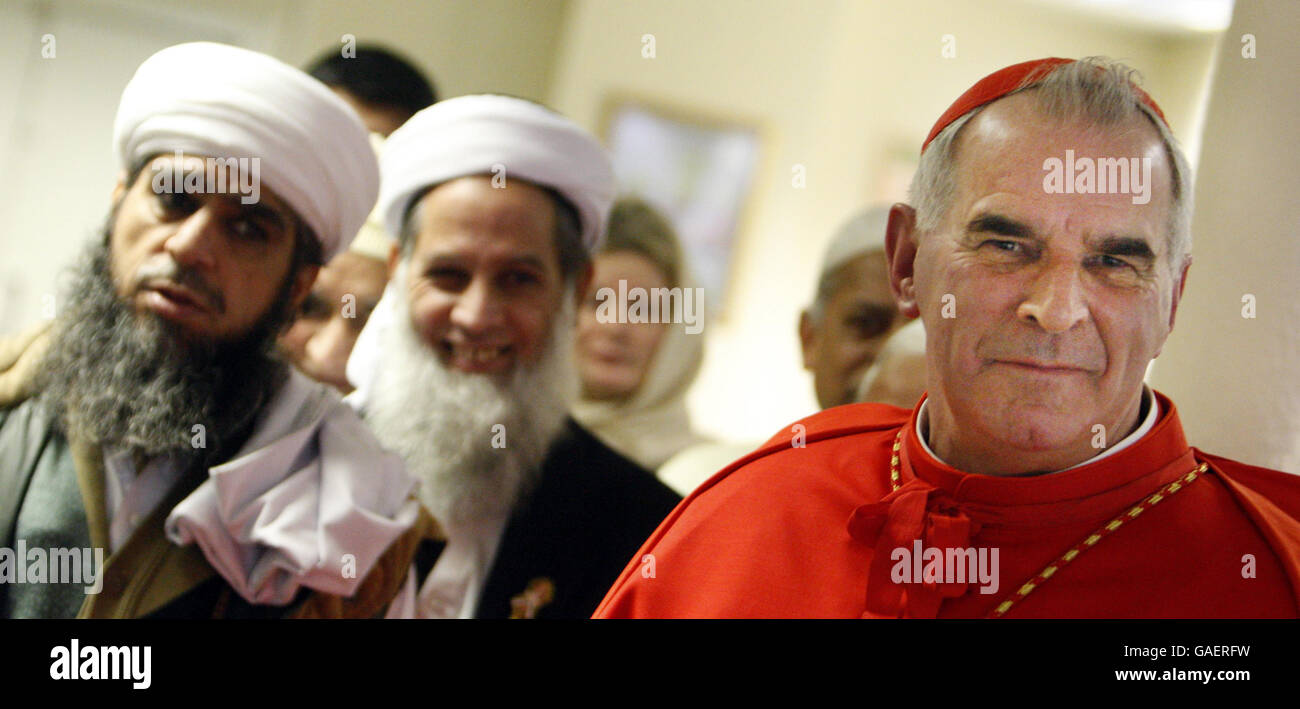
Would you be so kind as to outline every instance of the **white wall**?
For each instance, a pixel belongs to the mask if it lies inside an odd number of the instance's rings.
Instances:
[[[118,169],[111,156],[112,123],[121,91],[138,65],[154,51],[176,42],[177,37],[257,44],[265,32],[210,13],[146,12],[139,3],[17,2],[4,4],[0,52],[5,83],[0,86],[8,100],[0,102],[0,210],[0,333],[12,332],[53,316],[58,307],[56,286],[61,270],[103,224]]]

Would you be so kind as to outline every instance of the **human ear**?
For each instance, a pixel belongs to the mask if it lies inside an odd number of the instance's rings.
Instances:
[[[911,319],[921,316],[914,285],[914,267],[918,248],[915,211],[911,206],[898,202],[891,207],[886,233],[886,255],[889,271],[890,286],[901,313]]]

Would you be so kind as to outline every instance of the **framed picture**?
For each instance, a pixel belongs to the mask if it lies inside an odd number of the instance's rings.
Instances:
[[[633,98],[617,97],[605,101],[603,132],[611,154],[622,195],[639,196],[661,211],[673,223],[698,286],[705,288],[708,314],[721,316],[729,281],[735,244],[758,164],[761,132],[754,124],[702,116]]]

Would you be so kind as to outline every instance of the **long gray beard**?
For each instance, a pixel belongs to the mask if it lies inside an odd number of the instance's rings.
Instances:
[[[177,328],[151,313],[138,313],[114,291],[107,242],[96,242],[75,266],[66,306],[56,323],[53,340],[38,375],[41,399],[69,435],[97,444],[148,457],[172,453],[187,461],[215,462],[218,455],[234,453],[231,448],[245,434],[251,421],[287,375],[286,367],[270,355],[276,329],[285,315],[280,301],[248,335],[232,343],[188,342]]]
[[[436,518],[445,523],[462,524],[490,517],[504,517],[532,491],[540,476],[541,466],[552,443],[562,431],[572,402],[577,398],[579,382],[572,354],[574,309],[571,293],[565,293],[565,309],[555,318],[542,359],[532,366],[519,366],[504,376],[469,374],[448,369],[412,330],[403,284],[396,278],[395,319],[381,337],[383,357],[364,416],[383,445],[404,457],[409,471],[420,481],[419,498]]]

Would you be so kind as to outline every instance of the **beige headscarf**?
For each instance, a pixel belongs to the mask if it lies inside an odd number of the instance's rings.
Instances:
[[[685,398],[702,365],[704,352],[703,334],[688,334],[684,323],[669,323],[642,383],[635,393],[623,401],[597,401],[584,398],[574,404],[573,417],[613,448],[648,469],[655,470],[679,451],[704,439],[692,430]],[[615,204],[610,220],[606,251],[630,250],[652,259],[669,276],[670,286],[694,287],[675,236],[666,220],[647,205],[635,199],[623,199]]]
[[[596,401],[583,398],[574,404],[572,412],[576,420],[613,448],[648,469],[654,470],[679,451],[704,439],[692,430],[685,397],[702,365],[704,349],[703,334],[686,334],[684,324],[672,323],[663,338],[640,388],[629,398],[621,402]]]

